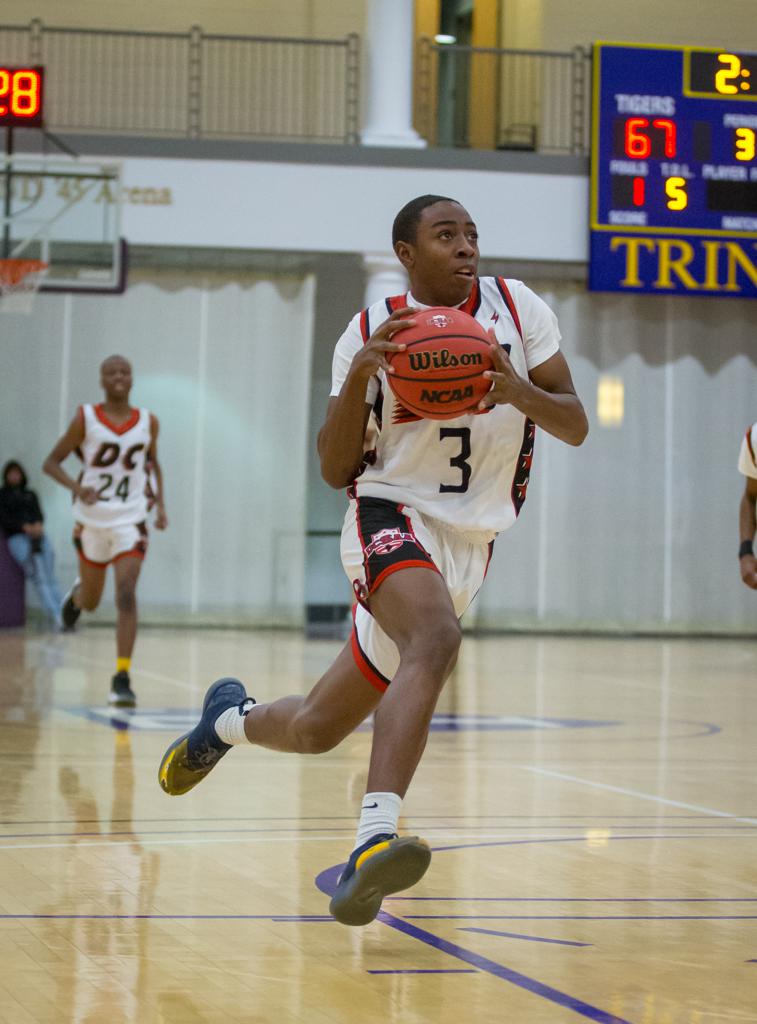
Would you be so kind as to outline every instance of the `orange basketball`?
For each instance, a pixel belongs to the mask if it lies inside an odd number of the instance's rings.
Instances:
[[[407,345],[404,351],[389,353],[387,357],[394,370],[387,378],[394,395],[405,408],[421,417],[433,419],[451,419],[472,411],[491,386],[491,381],[481,375],[492,367],[490,340],[484,327],[471,316],[455,308],[434,307],[412,314],[417,326],[407,328],[396,334],[393,341]]]

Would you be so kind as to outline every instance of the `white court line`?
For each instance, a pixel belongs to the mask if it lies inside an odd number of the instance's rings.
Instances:
[[[534,773],[580,784],[589,787],[629,796],[668,806],[695,811],[711,816],[725,818],[735,822],[757,825],[757,819],[739,816],[726,812],[700,805],[674,800],[604,783],[595,782],[572,775],[528,765],[518,765],[521,769]]]
[[[272,843],[345,842],[345,835],[325,836],[310,836],[252,837],[244,835],[225,838],[215,837],[200,838],[192,837],[173,839],[142,839],[137,835],[132,839],[121,839],[114,841],[105,836],[98,840],[77,841],[74,836],[69,842],[9,845],[0,844],[0,854],[17,850],[66,849],[73,851],[83,847],[111,848],[120,846],[139,847],[175,845],[203,845],[241,843]],[[430,841],[435,844],[440,841],[454,841],[456,846],[462,841],[476,843],[483,841],[497,842],[502,844],[547,842],[590,841],[585,832],[572,836],[536,835],[510,836],[504,837],[501,833],[464,835],[457,834],[432,836]],[[718,832],[716,836],[718,840],[726,838],[745,838],[743,832]],[[712,833],[700,833],[685,838],[713,838]],[[646,838],[655,839],[672,837],[659,834],[645,837],[632,836],[627,838]]]
[[[184,690],[199,692],[200,688],[189,682],[183,682],[177,679],[145,669],[134,669],[133,674],[136,679],[142,676],[162,682]],[[82,654],[76,651],[67,652],[67,655],[77,659],[81,662],[104,670],[112,673],[112,662],[106,662]],[[60,651],[60,647],[53,647],[47,644],[39,644],[40,649],[47,652]]]

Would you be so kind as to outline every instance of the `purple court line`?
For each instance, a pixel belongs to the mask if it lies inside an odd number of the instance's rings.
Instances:
[[[568,940],[560,940],[542,937],[538,937],[483,928],[470,927],[459,929],[460,931],[498,936],[536,942],[576,947],[590,947],[592,944]]]
[[[626,1019],[618,1017],[507,967],[454,943],[448,941],[385,911],[380,911],[377,920],[390,927],[470,965],[558,1005],[562,1006],[598,1024],[633,1024]],[[345,864],[338,864],[321,872],[315,880],[316,887],[330,897],[335,890],[338,878]]]
[[[385,901],[442,902],[512,902],[573,903],[734,903],[746,903],[757,902],[757,897],[646,897],[613,898],[591,897],[580,898],[572,897],[453,897],[427,896],[398,896],[386,896]]]
[[[400,974],[471,974],[480,972],[474,969],[413,969],[383,969],[379,970],[375,969],[369,970],[366,972],[373,975]]]
[[[471,914],[425,914],[421,915],[406,915],[407,920],[524,920],[597,921],[662,921],[683,920],[704,921],[708,920],[719,921],[757,920],[757,915],[505,915]]]

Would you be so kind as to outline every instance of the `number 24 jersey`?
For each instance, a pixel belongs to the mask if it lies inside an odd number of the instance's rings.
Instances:
[[[513,524],[525,499],[533,453],[535,424],[511,405],[495,405],[490,412],[477,415],[470,413],[448,420],[421,419],[410,415],[400,404],[389,387],[383,370],[369,381],[365,401],[372,406],[364,468],[352,487],[354,495],[378,497],[414,508],[461,532],[484,534],[489,539]],[[476,280],[468,300],[459,307],[488,329],[493,328],[500,345],[504,347],[517,374],[527,379],[530,371],[559,351],[560,335],[556,317],[544,301],[519,280],[485,277]],[[374,331],[395,310],[409,305],[420,310],[427,309],[409,293],[377,302],[354,317],[336,345],[333,362],[331,397],[339,394],[353,359]]]
[[[147,478],[145,465],[151,442],[151,415],[147,409],[134,409],[129,420],[119,425],[111,423],[101,406],[86,405],[80,406],[79,413],[83,421],[85,439],[77,451],[84,465],[79,479],[83,487],[91,487],[97,492],[98,500],[94,505],[83,504],[77,497],[74,501],[74,514],[77,521],[89,526],[112,527],[142,522],[147,514],[146,484]]]

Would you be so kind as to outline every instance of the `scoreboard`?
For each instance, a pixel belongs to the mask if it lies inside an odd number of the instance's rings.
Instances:
[[[596,43],[594,49],[590,229],[590,286],[590,290],[757,297],[757,54],[688,47],[652,47],[632,44]]]
[[[0,64],[0,127],[41,127],[43,123],[43,99],[44,69],[40,67],[10,67]]]

